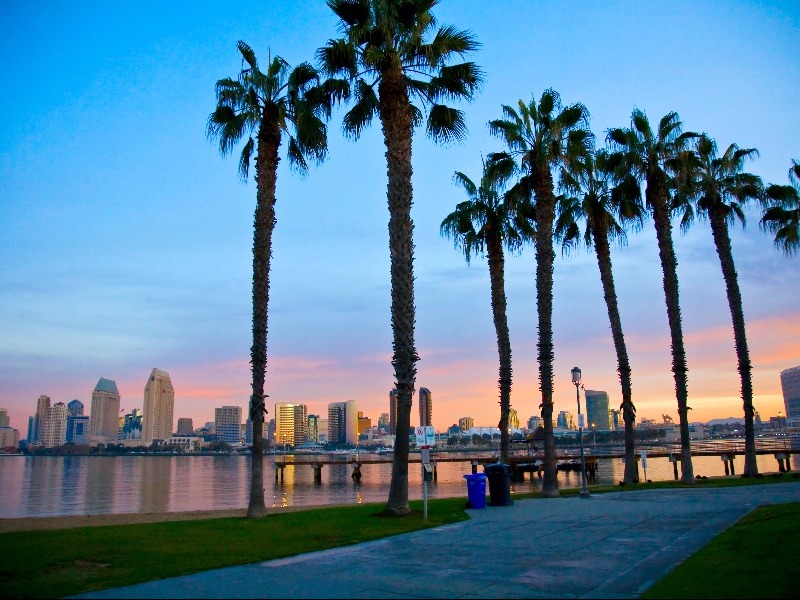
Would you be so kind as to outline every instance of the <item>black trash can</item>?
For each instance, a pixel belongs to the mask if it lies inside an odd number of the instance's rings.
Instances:
[[[500,463],[485,465],[484,470],[489,483],[490,500],[489,504],[492,506],[508,506],[513,504],[510,495],[511,473],[511,469],[508,464]]]

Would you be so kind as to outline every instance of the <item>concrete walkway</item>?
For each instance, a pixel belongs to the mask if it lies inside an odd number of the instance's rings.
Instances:
[[[78,598],[634,598],[713,538],[757,506],[800,501],[800,482],[727,488],[655,490],[598,494],[586,499],[573,496],[555,499],[518,501],[512,506],[469,510],[469,521],[333,550],[212,571],[87,594]]]

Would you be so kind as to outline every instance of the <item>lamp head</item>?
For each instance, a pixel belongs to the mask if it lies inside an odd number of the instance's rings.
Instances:
[[[574,368],[571,370],[572,378],[572,383],[576,385],[580,384],[581,380],[581,372],[580,368],[576,367],[572,367]]]

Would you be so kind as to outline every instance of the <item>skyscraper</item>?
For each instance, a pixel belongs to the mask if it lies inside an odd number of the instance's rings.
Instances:
[[[383,430],[388,433],[389,432],[390,424],[391,423],[389,413],[384,412],[380,414],[377,426]]]
[[[559,411],[556,421],[556,426],[562,428],[572,430],[577,429],[576,421],[574,415],[569,411]]]
[[[390,417],[389,426],[389,435],[396,435],[397,419],[397,401],[398,403],[397,395],[398,393],[396,389],[394,389],[389,392],[389,413]]]
[[[510,428],[519,429],[519,418],[517,410],[512,408],[509,408],[508,424]]]
[[[83,415],[74,415],[68,414],[66,421],[66,442],[83,445],[90,443],[89,428],[89,416]],[[69,414],[69,404],[68,409]]]
[[[458,425],[461,432],[465,432],[473,428],[474,428],[474,419],[471,417],[461,417],[458,421]]]
[[[319,442],[319,415],[310,414],[307,418],[307,440],[316,444],[320,443]]]
[[[8,427],[9,425],[9,417],[7,413],[7,409],[1,408],[0,409],[0,427]]]
[[[56,447],[66,443],[66,434],[67,406],[62,402],[58,402],[48,408],[44,422],[44,427],[41,429],[42,435],[41,443],[46,447]]]
[[[169,373],[153,368],[144,389],[144,396],[142,420],[142,443],[148,445],[155,439],[164,440],[172,436],[173,430],[174,392]]]
[[[192,418],[179,418],[177,422],[177,434],[180,436],[190,435],[194,433],[193,426],[193,422]]]
[[[92,393],[91,413],[89,423],[89,431],[91,438],[91,443],[108,443],[117,441],[119,428],[120,396],[116,383],[112,380],[100,378]]]
[[[334,402],[328,404],[328,442],[331,444],[346,444],[346,421],[345,417],[346,407],[346,402]]]
[[[356,400],[352,399],[345,402],[345,420],[346,418],[345,430],[346,440],[347,444],[354,445],[358,444],[358,422],[357,405]]]
[[[242,410],[240,406],[223,406],[215,409],[215,433],[221,436],[224,442],[231,444],[236,444],[240,443],[242,416]]]
[[[301,404],[275,403],[275,437],[277,445],[288,445],[294,447],[303,444],[306,440],[308,423],[307,406]]]
[[[68,416],[82,416],[84,413],[84,406],[82,402],[77,399],[74,399],[67,404],[67,408]]]
[[[42,443],[43,434],[43,430],[51,400],[49,396],[44,395],[40,395],[37,400],[36,423],[36,430],[34,443]]]
[[[780,373],[781,385],[783,394],[787,425],[789,428],[796,428],[800,427],[800,366],[784,370]]]
[[[585,398],[587,421],[587,429],[592,429],[602,431],[607,431],[611,429],[610,422],[609,400],[607,392],[601,391],[585,390]]]
[[[432,396],[430,390],[422,386],[419,390],[419,402],[420,426],[428,426],[433,425],[432,420]]]

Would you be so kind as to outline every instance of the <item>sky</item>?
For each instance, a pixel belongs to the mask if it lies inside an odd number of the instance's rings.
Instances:
[[[337,21],[323,1],[33,2],[0,2],[0,65],[7,89],[0,99],[0,402],[23,437],[40,393],[57,402],[79,398],[89,410],[92,390],[101,376],[117,381],[125,411],[142,407],[144,387],[152,367],[170,372],[175,390],[175,417],[192,417],[196,426],[213,419],[215,406],[247,405],[250,392],[252,225],[256,183],[238,179],[236,157],[223,158],[206,136],[206,121],[215,104],[214,83],[240,70],[237,40],[247,41],[263,62],[276,53],[293,65],[314,59],[315,50],[337,35]],[[601,146],[608,128],[629,125],[632,108],[642,108],[653,122],[675,110],[688,130],[708,133],[723,148],[733,142],[761,153],[747,168],[768,183],[786,184],[791,159],[800,159],[800,4],[792,0],[669,3],[445,0],[433,11],[439,22],[470,30],[482,47],[471,57],[485,72],[485,85],[472,103],[462,104],[470,131],[464,142],[440,148],[417,130],[413,147],[416,337],[419,356],[417,386],[431,389],[437,430],[472,415],[477,425],[495,425],[499,419],[496,346],[486,262],[476,257],[470,265],[438,231],[442,219],[467,197],[452,183],[455,170],[478,180],[482,155],[504,149],[486,126],[508,106],[555,88],[565,103],[583,102],[591,113],[591,127]],[[377,121],[356,142],[342,136],[340,108],[329,123],[329,159],[301,177],[283,160],[279,167],[269,313],[267,391],[271,402],[306,403],[311,414],[326,414],[327,403],[356,399],[360,410],[377,422],[392,388],[389,264],[384,146]],[[759,208],[751,207],[746,228],[731,232],[753,365],[754,405],[764,419],[783,411],[779,372],[800,364],[800,258],[781,255],[758,226]],[[720,268],[707,222],[683,234],[674,230],[688,366],[690,421],[743,416],[732,329]],[[677,417],[667,320],[653,224],[649,221],[612,252],[621,315],[633,372],[633,398],[640,418]],[[554,277],[555,411],[577,411],[569,369],[580,366],[586,389],[607,391],[613,408],[622,402],[614,352],[595,257],[582,249],[565,256],[558,250]],[[522,422],[539,413],[534,253],[529,249],[507,259],[506,285],[514,374],[511,402]]]

